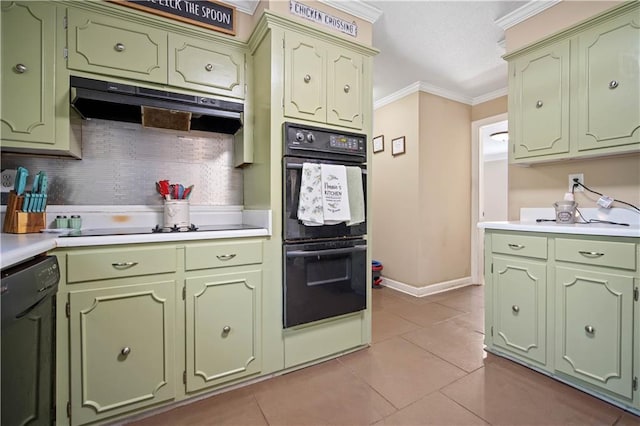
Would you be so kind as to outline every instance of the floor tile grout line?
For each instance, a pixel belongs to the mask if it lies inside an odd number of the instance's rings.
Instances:
[[[437,392],[441,394],[441,395],[449,400],[474,416],[480,419],[489,425],[493,424],[487,419],[474,412],[454,399],[450,397],[446,394],[442,392],[443,387],[437,391]],[[483,368],[485,367],[480,367]]]

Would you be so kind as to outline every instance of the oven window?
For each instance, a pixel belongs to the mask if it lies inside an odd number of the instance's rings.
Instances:
[[[350,259],[346,257],[341,257],[339,258],[315,259],[308,262],[306,266],[307,277],[306,281],[308,286],[335,284],[349,280],[351,276]]]

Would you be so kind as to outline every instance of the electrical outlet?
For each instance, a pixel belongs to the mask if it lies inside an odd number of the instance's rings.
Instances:
[[[574,179],[578,179],[578,182],[584,185],[584,177],[583,173],[578,173],[576,174],[569,174],[568,176],[569,192],[583,192],[584,188],[581,186],[576,186],[575,189],[572,189],[575,182]]]
[[[17,171],[16,169],[6,169],[1,171],[1,177],[0,186],[1,192],[9,192],[14,189],[14,184]]]

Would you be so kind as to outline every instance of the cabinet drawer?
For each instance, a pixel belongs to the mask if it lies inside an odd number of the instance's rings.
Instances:
[[[492,234],[492,251],[495,253],[499,253],[519,256],[546,259],[547,257],[547,237],[518,235],[496,234]]]
[[[157,248],[125,248],[93,249],[67,255],[67,283],[87,281],[109,279],[154,274],[175,272],[177,268],[176,247],[159,247]]]
[[[235,266],[262,263],[262,241],[247,241],[249,242],[224,243],[209,243],[188,245],[185,249],[185,264],[186,270],[192,270]]]
[[[631,243],[591,240],[569,239],[556,239],[556,260],[570,262],[599,266],[611,267],[624,269],[635,270],[636,268],[635,244]]]

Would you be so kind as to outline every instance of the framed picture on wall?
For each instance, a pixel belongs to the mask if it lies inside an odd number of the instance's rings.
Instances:
[[[393,139],[392,140],[392,155],[395,156],[406,153],[405,152],[405,137],[403,136]]]
[[[375,137],[373,139],[373,153],[383,152],[384,148],[384,137],[385,136],[382,135]]]

